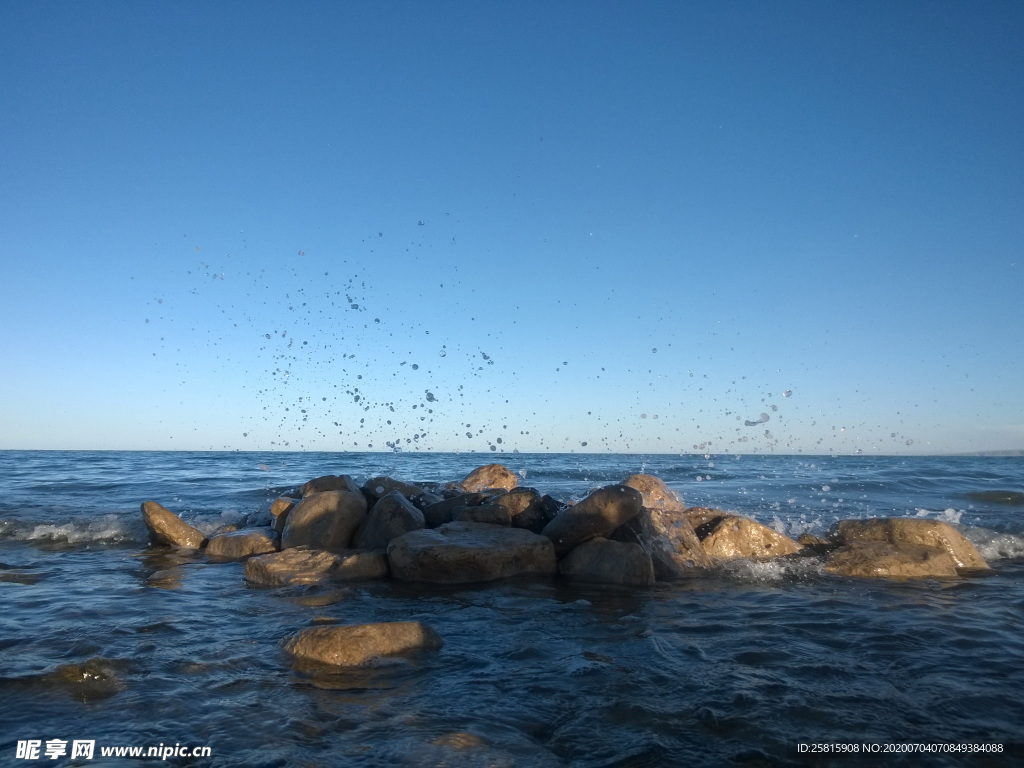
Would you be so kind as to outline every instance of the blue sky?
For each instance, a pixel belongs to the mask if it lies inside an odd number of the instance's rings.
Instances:
[[[245,449],[706,452],[907,453],[1024,448],[1024,263],[1024,59],[1018,44],[1024,9],[1019,3],[860,3],[0,2],[0,448]]]

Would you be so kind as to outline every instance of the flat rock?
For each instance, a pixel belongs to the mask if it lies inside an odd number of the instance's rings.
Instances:
[[[595,491],[579,503],[562,511],[543,528],[542,534],[551,540],[559,557],[563,556],[580,543],[592,538],[607,537],[638,514],[642,508],[642,494],[635,489],[624,485],[612,485]]]
[[[702,570],[712,566],[712,560],[700,541],[684,512],[680,509],[650,508],[645,506],[638,515],[613,534],[613,538],[620,541],[632,541],[638,544],[649,554],[652,561],[656,578],[663,580],[698,575]]]
[[[283,550],[279,552],[251,557],[246,562],[244,573],[246,580],[254,584],[266,586],[279,586],[316,583],[330,578],[338,566],[339,556],[329,552],[301,547]]]
[[[141,509],[144,523],[149,531],[151,540],[154,544],[175,546],[185,549],[200,549],[205,545],[206,538],[201,531],[186,523],[178,516],[155,501],[146,501],[141,504]]]
[[[583,581],[634,586],[649,586],[655,582],[655,573],[651,558],[638,544],[615,541],[602,538],[593,538],[577,546],[558,563],[559,574]]]
[[[256,555],[266,554],[277,550],[277,543],[269,530],[249,529],[214,535],[210,537],[205,552],[208,558],[219,561],[230,561],[241,560]]]
[[[422,529],[425,525],[425,519],[423,513],[413,505],[403,494],[396,490],[392,490],[379,498],[353,537],[352,546],[358,549],[384,549],[392,539],[414,530]]]
[[[476,492],[488,489],[498,489],[511,490],[517,486],[518,478],[512,471],[500,464],[490,464],[478,468],[469,473],[459,484],[460,489],[465,492]]]
[[[676,492],[670,488],[658,477],[647,474],[632,474],[622,483],[637,490],[642,494],[643,507],[650,509],[682,512],[686,507]]]
[[[843,520],[836,523],[837,536],[841,543],[847,544],[859,541],[887,542],[900,546],[908,544],[935,548],[947,552],[957,567],[967,569],[988,569],[988,565],[971,542],[950,525],[942,521],[907,518],[877,518],[862,520]]]
[[[434,629],[417,622],[384,622],[374,624],[312,627],[301,631],[287,640],[284,645],[284,651],[298,658],[335,666],[358,666],[375,657],[402,655],[425,650],[437,650],[443,646],[443,641]]]
[[[722,517],[717,517],[695,529],[705,550],[711,557],[722,559],[745,558],[769,558],[792,554],[799,550],[799,546],[790,538],[770,528],[751,519],[736,515],[726,515]]]
[[[958,571],[954,559],[946,550],[913,544],[898,545],[884,541],[866,541],[862,540],[850,543],[833,550],[825,560],[825,570],[835,575],[868,578],[887,578],[896,579],[958,577]]]
[[[447,583],[461,583],[486,581],[524,574],[554,574],[556,570],[555,552],[549,539],[525,530],[471,522],[452,522],[435,529],[425,529],[406,534],[392,541],[386,550],[393,577],[401,580]]]
[[[361,492],[333,490],[313,494],[306,497],[290,511],[281,536],[281,548],[285,549],[300,546],[335,551],[348,548],[354,533],[366,517],[367,503]]]

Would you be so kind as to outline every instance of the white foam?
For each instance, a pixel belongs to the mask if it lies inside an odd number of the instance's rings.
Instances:
[[[999,532],[981,528],[966,528],[962,531],[986,561],[991,562],[997,560],[1024,557],[1024,536]]]

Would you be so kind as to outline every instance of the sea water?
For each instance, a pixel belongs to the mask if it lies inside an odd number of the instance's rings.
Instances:
[[[1011,765],[1024,763],[1024,461],[1018,457],[712,456],[113,452],[0,452],[0,765],[389,766]],[[453,481],[496,459],[518,473],[521,483],[569,502],[638,471],[658,475],[689,504],[736,510],[788,534],[826,534],[837,519],[898,516],[943,520],[962,530],[992,565],[991,573],[957,580],[857,580],[826,575],[814,559],[760,563],[738,561],[701,577],[636,589],[578,584],[551,577],[451,586],[383,581],[285,588],[248,586],[240,563],[214,564],[199,556],[149,547],[138,504],[157,500],[203,531],[269,523],[269,502],[315,476],[346,473],[360,480],[383,473],[413,481]],[[312,624],[421,620],[444,638],[444,649],[348,670],[302,669],[280,650],[283,639]],[[167,759],[103,756],[101,747],[160,747]],[[72,757],[75,741],[94,743],[93,757]],[[210,756],[180,757],[196,746]]]

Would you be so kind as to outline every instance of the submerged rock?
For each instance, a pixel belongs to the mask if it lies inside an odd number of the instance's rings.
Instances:
[[[277,543],[272,535],[268,531],[249,529],[215,535],[210,538],[205,551],[207,556],[211,559],[219,561],[228,561],[241,560],[251,556],[269,553],[277,550]]]
[[[281,549],[303,546],[334,551],[348,548],[354,533],[366,517],[367,503],[361,492],[334,490],[312,494],[306,497],[290,511],[281,538]]]
[[[513,490],[518,484],[518,477],[512,472],[501,464],[490,464],[475,469],[464,478],[458,486],[463,492],[475,492],[487,489],[496,489]]]
[[[418,622],[384,622],[374,624],[312,627],[301,631],[287,640],[283,647],[286,652],[298,658],[335,666],[358,666],[375,657],[400,655],[425,650],[439,650],[443,645],[443,640],[433,629]]]
[[[452,583],[487,581],[523,574],[554,574],[556,570],[555,552],[549,539],[525,530],[470,522],[452,522],[435,529],[425,529],[406,534],[392,541],[386,550],[393,577],[401,580]]]
[[[426,525],[423,513],[415,507],[398,490],[393,490],[380,497],[353,537],[352,546],[358,549],[383,549],[395,538],[411,531],[421,529]]]
[[[970,569],[988,569],[988,565],[971,542],[954,528],[945,522],[933,520],[904,518],[876,518],[864,520],[841,520],[836,525],[837,538],[844,545],[856,542],[885,542],[901,547],[909,545],[935,548],[947,553],[957,568]]]
[[[655,573],[651,558],[638,544],[615,541],[602,538],[593,538],[577,546],[559,562],[558,571],[563,575],[583,581],[634,586],[649,586],[655,582]]]
[[[612,485],[595,491],[579,503],[562,511],[543,528],[542,534],[552,540],[557,555],[561,557],[582,542],[595,537],[606,537],[639,514],[642,507],[642,494],[634,488],[623,485]]]
[[[200,549],[205,545],[206,539],[202,532],[185,522],[172,512],[154,501],[144,501],[141,506],[143,520],[150,533],[151,540],[154,544],[175,546],[186,549]]]
[[[748,518],[730,514],[716,517],[694,529],[704,549],[711,557],[721,559],[744,558],[769,558],[792,554],[799,550],[797,543],[788,537],[766,526]]]
[[[952,556],[946,550],[914,544],[895,544],[884,541],[861,540],[842,546],[830,552],[825,562],[825,571],[835,575],[869,578],[890,578],[897,579],[945,577],[954,578],[958,576],[957,566]]]

